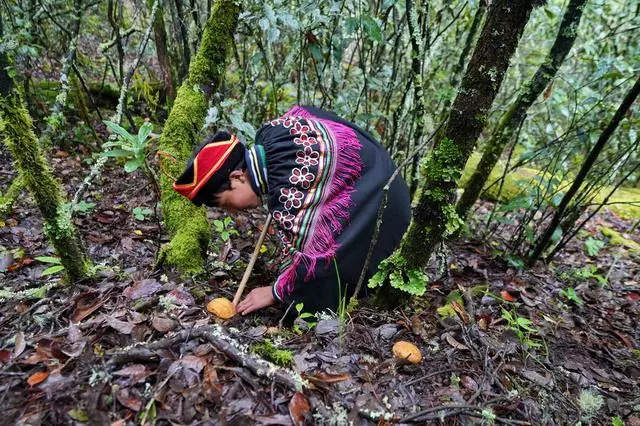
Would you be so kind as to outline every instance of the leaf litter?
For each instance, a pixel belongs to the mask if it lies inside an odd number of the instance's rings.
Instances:
[[[585,388],[604,398],[597,418],[604,424],[616,415],[631,424],[638,419],[637,407],[640,390],[640,294],[638,261],[605,244],[596,258],[588,257],[580,240],[571,243],[552,266],[517,272],[499,259],[479,240],[459,240],[451,246],[450,275],[433,284],[427,295],[396,311],[384,312],[364,302],[344,320],[325,316],[301,333],[279,327],[282,312],[271,308],[256,316],[231,318],[224,326],[242,353],[251,354],[251,347],[268,339],[275,348],[291,352],[293,363],[284,369],[305,384],[300,390],[251,369],[190,331],[217,322],[203,307],[214,297],[232,297],[251,252],[262,214],[238,214],[235,223],[240,235],[210,251],[225,257],[210,256],[207,276],[186,281],[171,271],[152,271],[156,247],[148,236],[156,231],[155,225],[137,223],[128,215],[127,206],[151,206],[149,198],[135,189],[142,177],[134,173],[126,178],[118,167],[107,167],[95,210],[76,222],[96,263],[116,265],[99,269],[95,281],[70,288],[52,288],[41,298],[5,301],[0,308],[0,397],[6,421],[35,424],[86,423],[137,424],[142,415],[158,424],[212,422],[216,424],[319,424],[345,424],[425,423],[437,413],[447,420],[469,422],[484,410],[509,421],[537,424],[552,417],[558,425],[580,421],[580,394]],[[41,266],[26,259],[50,255],[35,208],[23,199],[0,231],[0,245],[25,250],[21,258],[3,252],[0,279],[15,292],[57,281],[57,276],[40,278]],[[393,360],[390,347],[401,339],[415,344],[424,355],[420,364],[404,365]],[[599,226],[609,226],[638,241],[639,237],[628,232],[632,225],[605,211],[586,230],[596,236]],[[249,286],[272,281],[278,267],[266,256],[258,261]],[[587,265],[609,278],[605,286],[590,278],[572,282],[571,274]],[[63,177],[69,189],[79,181],[81,165],[70,155],[63,164],[73,170]],[[559,292],[571,285],[585,304],[574,304]],[[453,316],[442,317],[437,309],[449,305]],[[271,234],[267,246],[270,253],[275,240]],[[447,300],[453,291],[465,296]],[[514,321],[505,320],[503,311],[508,311]],[[490,210],[491,204],[482,202],[480,209]],[[211,211],[210,218],[219,218],[221,213]]]

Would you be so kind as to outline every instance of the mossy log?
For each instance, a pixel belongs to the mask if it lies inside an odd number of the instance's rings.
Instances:
[[[565,12],[553,45],[545,60],[528,83],[524,87],[517,99],[509,108],[500,121],[486,144],[482,156],[476,169],[466,185],[464,192],[456,206],[456,211],[461,218],[466,218],[470,209],[477,200],[492,171],[507,145],[512,139],[515,133],[525,120],[527,111],[552,80],[572,47],[578,34],[577,30],[582,14],[586,0],[571,0]]]
[[[60,184],[56,181],[47,164],[33,129],[33,123],[20,94],[6,70],[8,63],[6,54],[0,52],[0,132],[14,159],[18,171],[36,202],[44,218],[45,223],[44,230],[59,256],[68,280],[72,282],[88,277],[89,263],[87,255],[77,236],[62,198]],[[0,18],[0,36],[2,33],[2,23]]]
[[[163,165],[170,175],[176,176],[180,174],[196,143],[208,109],[208,97],[219,88],[226,70],[226,63],[237,22],[240,8],[233,0],[221,0],[216,3],[204,28],[201,44],[195,57],[190,65],[188,77],[179,89],[159,142],[159,149],[174,156],[178,162],[163,161]],[[175,266],[185,273],[196,273],[203,270],[206,250],[210,236],[210,229],[204,209],[196,207],[172,189],[173,180],[164,175],[161,179],[163,212],[166,227],[171,237],[171,242],[162,249],[159,260]]]

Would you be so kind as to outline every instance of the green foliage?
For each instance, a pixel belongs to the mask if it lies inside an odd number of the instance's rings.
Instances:
[[[78,212],[86,214],[91,212],[95,208],[96,204],[91,202],[87,202],[83,200],[80,201],[80,202],[72,206],[74,212]]]
[[[41,276],[45,276],[54,274],[64,270],[64,266],[61,263],[60,259],[56,257],[44,256],[36,257],[34,259],[44,263],[51,264],[53,265],[44,270],[41,274]]]
[[[577,305],[582,305],[584,302],[577,294],[574,288],[572,287],[568,287],[560,290],[559,294]]]
[[[604,404],[604,400],[602,396],[598,394],[593,391],[587,389],[583,389],[580,393],[578,402],[581,410],[581,416],[583,420],[588,421],[595,417],[602,408]]]
[[[114,141],[106,142],[103,147],[112,149],[108,151],[104,151],[101,155],[105,157],[111,157],[122,158],[126,160],[124,169],[128,174],[145,165],[146,159],[146,152],[148,145],[148,138],[152,130],[153,126],[150,122],[145,122],[140,128],[137,135],[132,135],[125,129],[116,123],[109,121],[104,121],[107,126],[118,138]]]
[[[564,272],[560,275],[560,279],[579,283],[587,281],[592,279],[602,286],[605,286],[607,283],[607,278],[598,273],[598,267],[595,265],[585,265],[584,267],[572,269],[570,272]]]
[[[214,232],[218,234],[223,242],[228,241],[231,236],[235,235],[239,235],[238,231],[233,228],[233,222],[232,218],[228,216],[221,220],[219,219],[214,220],[212,223],[214,230]]]
[[[604,241],[598,240],[591,237],[590,237],[585,240],[584,245],[585,251],[587,255],[592,257],[597,256],[601,249],[604,247],[605,243]]]
[[[317,324],[316,317],[314,314],[307,312],[303,312],[304,304],[301,302],[295,305],[297,316],[292,325],[292,330],[297,334],[302,334],[312,328]]]
[[[624,422],[623,421],[619,416],[616,416],[611,418],[611,422],[612,426],[624,426]]]
[[[407,262],[401,255],[399,250],[396,250],[391,256],[381,262],[378,267],[378,270],[368,282],[368,288],[374,288],[381,287],[388,276],[390,285],[394,288],[404,291],[412,295],[419,296],[425,293],[426,289],[427,277],[421,270],[406,268]]]
[[[145,220],[147,216],[151,215],[153,212],[152,210],[147,208],[141,207],[135,207],[132,211],[133,214],[136,220],[140,221],[144,221]]]
[[[541,346],[542,344],[532,338],[538,333],[538,330],[533,326],[533,322],[527,318],[519,315],[514,311],[509,311],[505,309],[502,309],[501,317],[506,320],[509,327],[517,336],[522,344],[527,348],[536,348]]]
[[[277,365],[285,367],[292,365],[293,361],[293,353],[289,350],[278,348],[270,339],[265,339],[261,342],[251,347],[252,352],[272,362]]]

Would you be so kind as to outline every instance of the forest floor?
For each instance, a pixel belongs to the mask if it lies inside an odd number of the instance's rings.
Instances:
[[[326,316],[313,325],[297,320],[293,329],[279,325],[283,312],[277,308],[220,322],[205,310],[206,301],[221,296],[232,298],[253,248],[263,213],[239,214],[230,226],[238,232],[226,244],[214,232],[207,273],[187,280],[169,271],[153,271],[157,244],[166,241],[149,211],[136,218],[131,211],[136,207],[151,208],[153,200],[144,177],[111,164],[87,199],[96,204],[74,220],[98,269],[95,280],[64,288],[56,275],[40,276],[49,265],[33,258],[53,255],[43,235],[41,217],[28,196],[21,198],[12,215],[0,222],[0,277],[3,301],[0,307],[0,405],[3,409],[2,424],[282,424],[502,423],[507,424],[611,424],[616,415],[628,425],[640,425],[640,233],[628,234],[634,224],[604,210],[587,225],[586,233],[574,242],[551,264],[520,271],[512,268],[502,259],[500,239],[485,241],[462,238],[451,246],[447,261],[448,275],[430,283],[427,294],[392,312],[381,311],[364,302],[341,318]],[[57,174],[71,193],[89,169],[80,155],[55,150],[50,157]],[[413,341],[422,352],[422,362],[405,366],[393,360],[390,347],[399,340]],[[276,249],[273,238],[258,263],[249,286],[269,284],[277,266],[269,262]],[[587,234],[608,242],[595,257],[585,255],[584,239]],[[0,174],[7,183],[13,172],[7,154],[0,150]],[[260,363],[255,353],[285,366],[278,369]],[[480,204],[480,213],[490,208],[489,202]]]

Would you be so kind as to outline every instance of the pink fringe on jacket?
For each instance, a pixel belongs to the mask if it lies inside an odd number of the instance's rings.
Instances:
[[[311,225],[310,231],[302,250],[294,253],[292,257],[292,262],[279,277],[277,283],[277,288],[279,295],[288,294],[293,290],[293,286],[296,279],[298,267],[302,262],[307,270],[305,281],[314,277],[314,273],[318,260],[324,260],[328,263],[336,256],[338,248],[334,235],[342,231],[343,225],[349,218],[349,209],[352,205],[351,195],[355,190],[354,182],[360,177],[362,166],[359,152],[362,146],[354,130],[343,124],[329,120],[316,117],[300,106],[295,106],[285,113],[284,117],[295,116],[318,122],[324,126],[331,134],[336,144],[336,151],[334,155],[334,168],[328,176],[328,190],[325,190],[325,197],[318,207],[319,211]]]

